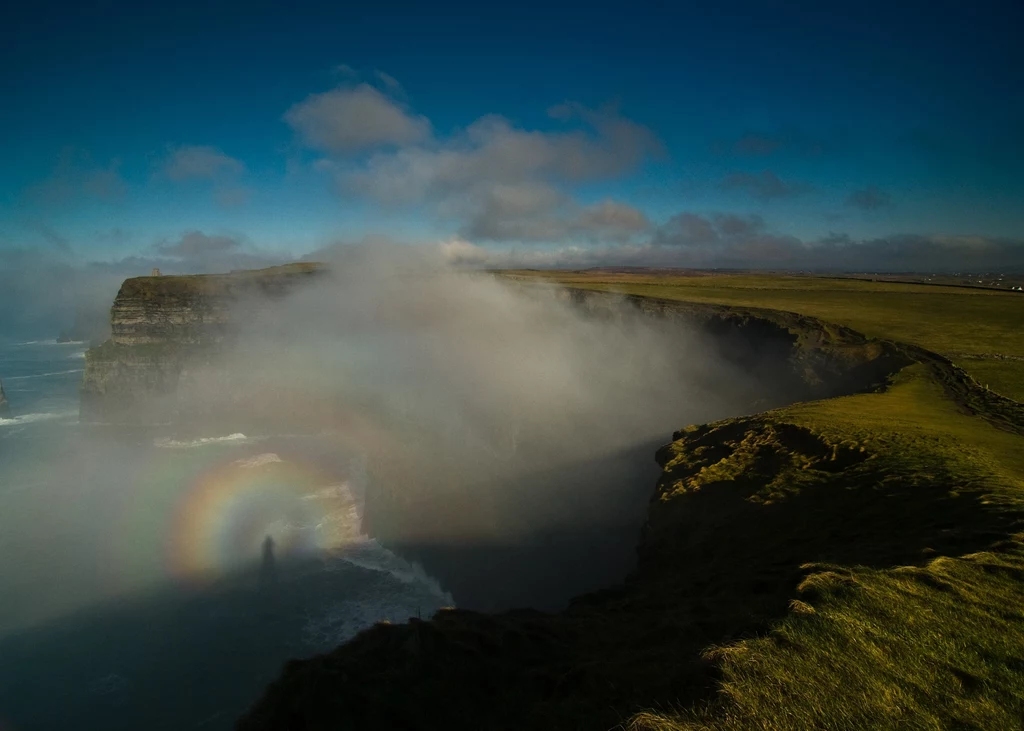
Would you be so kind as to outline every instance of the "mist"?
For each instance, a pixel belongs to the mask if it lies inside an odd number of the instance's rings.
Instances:
[[[655,477],[654,450],[682,426],[743,412],[771,386],[755,381],[721,357],[715,342],[678,324],[643,316],[626,308],[598,317],[570,303],[559,288],[515,283],[487,273],[454,270],[431,251],[404,246],[343,247],[318,253],[330,272],[274,306],[249,301],[239,306],[244,327],[232,347],[207,364],[182,375],[178,408],[225,432],[275,424],[277,429],[330,431],[367,459],[370,475],[363,525],[406,556],[423,562],[462,603],[488,610],[532,605],[554,610],[576,594],[621,581],[629,570]]]
[[[130,428],[77,422],[78,394],[85,345],[33,341],[4,347],[0,367],[13,412],[0,421],[0,577],[0,650],[18,671],[0,678],[0,706],[25,727],[58,727],[89,716],[83,728],[146,727],[155,709],[181,727],[215,717],[212,727],[226,727],[286,660],[328,650],[378,620],[403,621],[450,605],[486,610],[564,608],[573,597],[621,583],[630,571],[658,471],[653,454],[680,427],[763,408],[786,398],[783,387],[741,365],[723,339],[622,306],[587,310],[558,288],[512,281],[490,273],[452,268],[437,249],[377,243],[365,246],[339,246],[313,255],[328,266],[283,294],[239,299],[230,314],[230,334],[187,361],[168,412]],[[186,676],[205,679],[190,705],[167,707],[166,685]],[[61,705],[44,702],[56,673],[66,695]]]

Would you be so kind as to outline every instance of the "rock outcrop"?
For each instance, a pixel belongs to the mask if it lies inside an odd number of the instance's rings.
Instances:
[[[200,366],[230,342],[240,327],[242,317],[252,314],[257,305],[279,298],[323,269],[321,265],[309,263],[219,275],[162,276],[140,277],[126,280],[119,290],[110,312],[110,339],[86,352],[86,368],[81,389],[80,414],[81,421],[116,424],[167,423],[176,420],[179,380],[186,368]]]
[[[3,417],[10,413],[10,409],[3,386],[2,381],[0,381],[0,417]]]

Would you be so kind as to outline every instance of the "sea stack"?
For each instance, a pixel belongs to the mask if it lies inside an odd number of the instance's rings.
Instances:
[[[2,381],[0,381],[0,417],[2,417],[9,413],[9,407],[3,387]]]

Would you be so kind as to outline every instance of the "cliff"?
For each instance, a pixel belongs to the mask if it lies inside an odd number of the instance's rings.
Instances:
[[[567,465],[567,472],[538,476],[484,504],[452,476],[474,474],[466,463],[425,475],[419,457],[431,449],[432,434],[416,434],[385,453],[369,454],[372,477],[364,516],[364,531],[426,566],[465,605],[514,606],[517,595],[542,593],[534,578],[575,553],[579,570],[595,570],[624,543],[636,548],[637,562],[625,581],[606,590],[579,596],[563,612],[445,610],[430,620],[374,627],[327,654],[290,663],[238,726],[243,731],[278,729],[576,729],[587,728],[676,729],[719,728],[717,719],[742,719],[732,727],[824,728],[841,715],[814,717],[815,701],[848,698],[849,712],[892,695],[889,687],[866,687],[867,679],[927,669],[927,677],[908,677],[906,688],[952,687],[926,699],[932,706],[994,684],[967,682],[956,657],[909,663],[886,655],[910,644],[909,657],[921,657],[945,637],[982,642],[978,628],[1013,620],[1015,608],[963,622],[972,600],[1015,571],[1024,511],[1003,485],[1019,460],[1016,438],[1024,430],[1021,406],[981,388],[952,363],[928,351],[862,336],[855,331],[798,314],[566,289],[561,294],[590,317],[610,319],[640,315],[699,331],[720,358],[745,374],[743,413],[774,410],[683,429],[656,452],[661,473],[653,493],[643,485],[647,519],[641,535],[632,516],[577,537],[570,523],[513,556],[508,547],[468,540],[513,517],[517,501],[550,499],[552,488],[581,514],[591,508],[592,475],[606,476],[614,460]],[[90,352],[82,403],[93,397],[93,414],[112,419],[164,398],[155,411],[169,414],[187,369],[200,365],[232,337],[236,279],[143,278],[126,282],[112,312],[112,339]],[[798,722],[776,724],[716,705],[712,720],[677,721],[667,709],[710,708],[721,682],[731,689],[774,663],[785,666],[757,687],[785,702],[779,718],[811,708]],[[935,614],[936,603],[898,623],[890,617],[933,595],[959,598],[954,613]],[[1024,658],[1024,648],[1006,642],[1020,627],[1001,624],[992,631],[1003,642],[993,651]],[[858,673],[834,676],[866,636],[884,638],[862,650]],[[456,528],[463,542],[437,543],[438,527]],[[996,427],[992,441],[975,443],[978,422]],[[545,577],[558,591],[577,578],[563,572]],[[883,727],[888,709],[882,708],[859,727]],[[952,567],[972,574],[959,586],[948,577]],[[860,614],[843,604],[855,589],[862,605]],[[753,668],[741,665],[744,653],[757,655]],[[819,665],[802,665],[819,648]],[[956,714],[930,725],[949,728]]]
[[[81,388],[80,417],[83,421],[105,423],[164,423],[176,420],[179,380],[186,368],[203,365],[232,340],[246,314],[252,315],[255,306],[278,298],[323,270],[319,264],[293,264],[285,266],[219,275],[151,276],[128,279],[122,285],[110,310],[110,339],[86,351],[86,368]]]
[[[639,444],[627,452],[609,453],[597,458],[567,458],[558,467],[530,472],[530,479],[504,485],[486,456],[460,455],[457,463],[439,464],[439,456],[453,451],[434,446],[432,434],[417,433],[402,440],[403,449],[368,455],[371,484],[365,498],[363,530],[408,558],[418,561],[454,595],[460,607],[496,611],[524,605],[555,610],[572,596],[617,581],[633,566],[638,529],[649,497],[650,483],[637,475],[646,475],[657,443]],[[851,330],[792,313],[723,307],[563,288],[558,294],[590,317],[604,319],[641,317],[658,321],[666,337],[680,336],[679,359],[694,357],[688,347],[699,347],[699,358],[720,365],[704,375],[701,390],[730,394],[716,416],[748,414],[797,402],[879,388],[888,376],[912,360],[902,349],[890,343],[869,339]],[[530,505],[544,505],[545,526],[537,527],[530,523]],[[450,536],[476,536],[472,550]],[[521,444],[516,459],[531,462],[529,447]],[[516,541],[503,542],[504,532],[516,533]],[[586,520],[577,506],[586,506]]]
[[[656,453],[662,471],[650,500],[635,570],[618,586],[578,598],[562,613],[517,610],[497,614],[445,609],[428,621],[376,625],[328,654],[290,662],[237,727],[241,731],[336,729],[494,730],[623,728],[629,731],[736,731],[750,729],[953,727],[1015,728],[1024,705],[1021,693],[1024,614],[1019,609],[1020,582],[1024,572],[1024,507],[1019,456],[1022,415],[1011,401],[988,396],[960,370],[928,353],[880,342],[892,364],[911,364],[889,377],[887,388],[683,429]],[[795,360],[826,371],[846,361],[858,372],[865,363],[845,350],[859,339],[848,331],[838,341],[805,339],[822,347]]]

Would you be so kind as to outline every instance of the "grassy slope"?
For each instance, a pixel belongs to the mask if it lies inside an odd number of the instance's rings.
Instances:
[[[1024,403],[1024,361],[985,360],[963,359],[959,362],[978,382],[996,392]]]
[[[855,565],[816,566],[799,587],[790,612],[767,635],[707,651],[721,663],[723,678],[720,697],[711,706],[668,714],[644,713],[632,719],[635,729],[858,728],[1021,728],[1024,715],[1024,561],[1019,533],[992,537],[988,550],[958,556],[940,556],[918,567],[867,568]],[[904,370],[889,391],[801,404],[764,415],[766,421],[803,426],[830,442],[872,455],[861,465],[847,467],[835,476],[866,470],[883,481],[938,476],[939,489],[976,494],[981,504],[1019,528],[1024,502],[1024,446],[1020,437],[996,429],[980,419],[960,414],[921,365]],[[785,470],[774,481],[798,492],[809,476]],[[886,527],[893,532],[910,531],[922,516],[900,516],[896,513]],[[973,518],[967,512],[943,529],[952,533],[969,529]],[[887,524],[865,521],[865,541],[877,540],[870,532]],[[913,489],[937,489],[927,478]]]
[[[679,277],[605,273],[525,272],[521,274],[578,286],[665,298],[792,311],[845,325],[870,336],[912,343],[952,358],[983,383],[1011,398],[1024,401],[1024,318],[1024,296],[1006,291],[823,278],[806,276],[745,274]],[[975,359],[996,354],[1014,356],[1023,360],[999,361]]]

